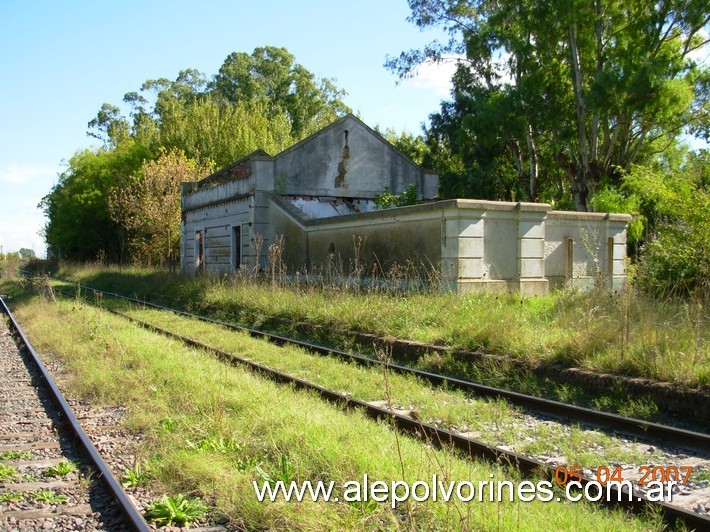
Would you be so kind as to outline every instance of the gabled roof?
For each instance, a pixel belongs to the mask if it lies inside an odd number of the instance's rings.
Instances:
[[[210,185],[218,185],[230,181],[247,177],[250,173],[250,163],[254,160],[276,160],[314,141],[350,119],[366,131],[374,138],[410,165],[418,169],[421,168],[376,131],[370,127],[352,113],[348,114],[340,118],[274,156],[270,155],[262,149],[258,149],[227,166],[220,169],[197,183],[197,189]]]
[[[272,158],[277,159],[313,141],[317,138],[325,134],[332,129],[336,128],[348,120],[353,120],[380,142],[398,155],[409,164],[417,168],[421,168],[417,164],[399,150],[390,142],[374,129],[370,127],[352,113],[349,113],[338,119],[288,148],[277,154]]]

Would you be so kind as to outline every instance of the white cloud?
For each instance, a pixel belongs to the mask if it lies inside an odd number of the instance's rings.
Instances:
[[[452,78],[460,62],[465,58],[461,55],[446,55],[438,62],[430,60],[423,63],[417,68],[412,77],[403,79],[403,85],[425,89],[434,89],[439,97],[449,97],[452,89]],[[508,62],[510,58],[510,53],[501,53],[493,58],[492,65],[498,77],[493,83],[498,86],[512,85],[513,81],[509,69]]]
[[[26,164],[10,163],[0,169],[0,183],[4,183],[16,185],[25,185],[30,184],[40,178],[44,180],[48,177],[55,178],[60,168],[56,165],[38,164]]]
[[[33,249],[37,256],[43,257],[45,254],[45,243],[39,233],[44,224],[39,220],[28,220],[20,223],[11,223],[3,222],[0,234],[0,246],[4,252],[9,252],[18,251],[22,248],[26,248]]]
[[[444,97],[449,96],[452,86],[451,80],[462,57],[454,55],[446,55],[439,61],[428,60],[418,66],[414,73],[411,77],[406,78],[402,81],[402,85],[425,89],[434,89],[439,96]]]

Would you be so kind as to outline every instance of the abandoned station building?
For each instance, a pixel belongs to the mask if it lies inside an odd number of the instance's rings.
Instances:
[[[346,274],[352,264],[360,264],[367,279],[374,264],[382,276],[394,265],[412,265],[432,271],[442,288],[463,292],[491,290],[515,290],[525,295],[541,294],[567,284],[585,284],[601,277],[618,288],[625,280],[626,232],[629,215],[554,211],[549,204],[456,199],[438,201],[439,176],[420,168],[355,116],[348,115],[273,157],[259,150],[197,182],[182,185],[181,271],[190,274],[200,271],[227,273],[259,266],[268,270],[270,245],[279,242],[279,258],[289,274],[316,272],[329,268]],[[418,205],[378,210],[373,199],[387,190],[399,195],[411,185],[416,185]]]

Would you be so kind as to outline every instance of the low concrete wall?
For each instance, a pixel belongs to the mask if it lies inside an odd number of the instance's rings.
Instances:
[[[615,289],[622,289],[625,282],[626,236],[626,229],[631,216],[622,214],[582,213],[563,211],[551,211],[547,216],[545,231],[545,271],[553,289],[569,286],[589,288],[596,282],[607,282]]]
[[[460,292],[497,291],[516,290],[528,296],[547,292],[547,281],[544,275],[543,249],[545,216],[551,206],[544,204],[521,203],[466,200],[457,200],[443,208],[444,226],[442,246],[442,274]]]
[[[545,227],[550,205],[540,204],[456,200],[357,214],[309,220],[288,202],[276,195],[270,195],[269,215],[274,235],[283,235],[285,244],[282,257],[290,272],[311,273],[329,270],[349,275],[357,264],[365,275],[369,275],[375,265],[378,275],[393,275],[404,267],[409,267],[408,276],[415,271],[422,276],[441,279],[442,285],[459,292],[516,290],[525,295],[545,294],[550,287],[545,271]]]

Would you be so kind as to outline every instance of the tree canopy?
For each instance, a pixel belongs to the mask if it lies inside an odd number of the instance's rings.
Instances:
[[[71,260],[91,260],[99,258],[114,261],[134,260],[156,263],[175,261],[175,224],[179,224],[179,208],[175,210],[175,197],[179,197],[179,180],[203,175],[207,168],[225,166],[259,148],[276,154],[350,110],[341,99],[345,94],[332,80],[318,79],[284,48],[265,47],[256,49],[251,55],[236,52],[229,55],[217,74],[211,78],[195,69],[182,70],[174,80],[163,78],[147,80],[138,90],[126,93],[123,100],[124,114],[121,106],[105,102],[88,124],[88,134],[101,141],[101,146],[76,152],[69,160],[57,183],[39,204],[49,218],[43,232],[51,255]],[[172,206],[164,213],[147,214],[154,206]],[[157,230],[158,226],[172,229],[167,235]],[[170,202],[158,201],[170,197]]]
[[[285,113],[295,136],[304,137],[318,130],[349,111],[341,99],[346,93],[337,88],[331,79],[318,79],[309,71],[295,61],[295,57],[284,48],[268,47],[256,48],[251,55],[241,52],[234,52],[228,56],[221,67],[212,84],[213,91],[230,103],[245,102],[257,102],[265,106],[269,114],[274,113]]]
[[[558,0],[550,2],[495,0],[410,0],[410,21],[422,28],[438,26],[447,29],[451,39],[445,43],[435,42],[421,50],[408,51],[386,63],[401,76],[410,75],[422,61],[458,60],[459,64],[453,83],[452,101],[443,102],[441,111],[433,116],[428,138],[434,152],[460,160],[451,174],[442,174],[445,191],[453,195],[473,194],[499,200],[508,197],[573,204],[577,210],[588,210],[591,197],[607,184],[619,185],[621,176],[635,164],[646,163],[685,132],[708,137],[708,69],[695,62],[693,54],[707,43],[705,31],[710,19],[706,2],[699,0]]]

